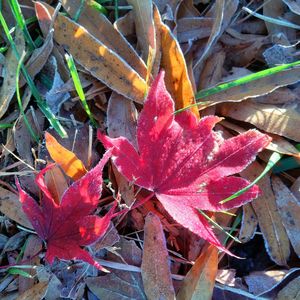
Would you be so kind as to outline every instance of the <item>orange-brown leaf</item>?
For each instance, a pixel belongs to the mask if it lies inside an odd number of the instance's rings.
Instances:
[[[165,70],[165,81],[168,92],[169,92],[174,100],[176,109],[179,109],[190,105],[195,103],[195,98],[194,93],[191,82],[188,75],[186,63],[182,52],[179,44],[175,38],[170,31],[169,27],[164,24],[161,19],[157,10],[158,9],[154,9],[154,19],[156,30],[160,31],[161,43],[161,68]],[[198,118],[199,114],[197,107],[192,107],[191,110]]]
[[[58,164],[59,164],[66,174],[74,180],[77,180],[83,176],[87,173],[87,171],[84,165],[80,159],[72,152],[61,145],[58,142],[51,134],[46,132],[45,136],[46,142],[46,146],[52,159]]]

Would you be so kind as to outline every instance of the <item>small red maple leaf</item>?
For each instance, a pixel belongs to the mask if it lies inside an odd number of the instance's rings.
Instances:
[[[108,151],[97,165],[84,176],[80,179],[74,182],[65,192],[62,197],[60,205],[56,204],[44,181],[44,175],[54,164],[50,165],[43,169],[36,177],[36,182],[44,194],[40,205],[21,188],[17,180],[17,184],[23,209],[40,238],[44,240],[47,244],[46,260],[52,265],[55,257],[66,260],[77,259],[85,261],[103,271],[108,271],[96,262],[88,252],[80,247],[90,245],[104,235],[108,227],[114,211],[115,204],[105,216],[101,218],[94,215],[89,215],[96,209],[102,190],[102,169],[112,154]]]
[[[223,204],[218,203],[249,184],[249,182],[241,177],[231,176],[242,171],[254,160],[258,152],[268,145],[270,141],[270,137],[255,130],[251,130],[232,138],[225,140],[216,132],[211,129],[222,119],[216,116],[203,117],[199,122],[193,113],[186,111],[174,116],[174,103],[164,84],[164,72],[161,72],[153,82],[138,121],[137,133],[138,150],[124,137],[111,138],[98,132],[98,137],[107,149],[112,149],[112,160],[120,172],[129,180],[142,187],[154,192],[157,198],[169,214],[179,223],[193,232],[221,249],[225,250],[214,234],[212,229],[207,220],[196,210],[222,211],[237,207],[257,197],[260,191],[256,185],[240,196]]]

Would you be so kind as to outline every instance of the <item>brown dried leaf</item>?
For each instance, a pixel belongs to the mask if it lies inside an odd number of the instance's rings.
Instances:
[[[275,106],[269,105],[259,104],[252,101],[248,101],[243,103],[233,103],[223,104],[221,110],[222,115],[236,119],[241,121],[248,122],[265,131],[277,134],[296,141],[300,141],[300,131],[294,129],[300,127],[300,114],[296,110],[289,108],[280,108]]]
[[[257,228],[258,221],[255,213],[251,205],[252,204],[247,204],[243,206],[243,216],[241,228],[239,234],[239,240],[243,243],[250,241],[253,237]]]
[[[195,98],[193,89],[188,74],[187,68],[183,54],[181,50],[180,46],[175,37],[171,32],[168,26],[163,23],[157,10],[158,9],[154,9],[154,21],[156,30],[160,33],[161,39],[161,66],[165,71],[165,81],[168,92],[171,94],[175,102],[176,109],[182,108],[195,103]],[[191,109],[196,116],[199,116],[198,109],[195,106]]]
[[[64,174],[58,166],[54,166],[54,167],[48,170],[45,175],[45,181],[48,188],[53,198],[58,205],[60,204],[60,200],[61,200],[64,193],[68,188],[68,184]]]
[[[34,141],[27,127],[23,117],[21,116],[18,120],[15,126],[14,131],[14,140],[19,156],[27,162],[28,164],[33,165],[33,158],[31,148]],[[41,132],[43,128],[45,119],[43,115],[40,110],[28,110],[26,114],[29,124],[36,134]]]
[[[128,3],[133,6],[133,13],[135,21],[135,27],[139,46],[141,47],[142,51],[142,56],[144,61],[147,62],[148,57],[149,53],[149,47],[155,51],[156,47],[155,42],[155,31],[153,17],[152,0],[146,0],[142,1],[138,0],[128,0]]]
[[[48,59],[53,49],[53,31],[52,31],[48,33],[42,46],[34,50],[26,64],[26,69],[29,75],[33,78],[39,73],[47,62]],[[22,87],[26,82],[24,77],[22,76],[20,79],[20,86]]]
[[[108,128],[107,130],[110,137],[115,138],[122,136],[126,137],[133,145],[137,145],[136,138],[136,132],[137,112],[132,101],[118,94],[113,92],[109,100],[107,112],[107,124]],[[113,165],[113,170],[116,181],[118,186],[118,190],[127,205],[131,205],[134,200],[134,186],[128,182],[122,174]]]
[[[298,177],[293,184],[290,189],[291,191],[297,199],[299,202],[300,200],[300,177]]]
[[[300,155],[298,149],[289,142],[284,138],[274,134],[268,134],[272,137],[272,141],[267,147],[267,149],[273,151],[286,155],[289,155],[297,157]],[[225,127],[240,133],[246,132],[247,131],[243,128],[237,125],[226,120],[224,120],[220,123]]]
[[[211,245],[202,251],[202,254],[198,258],[193,266],[186,276],[180,289],[177,295],[177,300],[204,300],[211,299],[218,268],[218,250],[213,246]]]
[[[38,236],[34,235],[30,235],[27,240],[25,246],[26,244],[25,248],[23,258],[26,262],[27,265],[38,265],[40,260],[39,256],[36,255],[42,250],[42,241]],[[33,278],[29,278],[21,276],[19,276],[19,286],[18,290],[20,294],[33,287],[34,285],[35,279]],[[35,269],[30,269],[26,271],[32,276],[35,276],[37,272],[36,271]]]
[[[269,175],[266,175],[257,183],[263,192],[258,198],[252,201],[252,206],[257,216],[259,225],[265,241],[266,249],[271,259],[278,265],[287,265],[287,261],[289,257],[290,253],[289,239],[281,220],[276,203],[275,197],[271,187],[270,179]],[[245,170],[240,174],[244,177],[251,181],[258,177],[263,171],[263,167],[258,163],[254,162]]]
[[[21,203],[18,196],[10,191],[0,187],[0,211],[9,218],[25,227],[32,229],[34,229],[33,228],[27,217],[23,211]]]
[[[198,17],[196,18],[182,18],[177,21],[177,26],[176,28],[177,32],[177,36],[179,43],[182,43],[192,41],[209,37],[211,33],[211,31],[213,24],[214,19],[212,18],[202,17]]]
[[[137,102],[142,103],[147,89],[147,85],[143,78],[124,61],[120,56],[110,49],[100,41],[91,35],[87,30],[70,19],[60,14],[59,13],[54,22],[54,38],[56,42],[60,44],[70,52],[78,63],[79,63],[95,77],[103,82],[113,90]],[[39,2],[35,2],[36,13],[40,23],[50,23],[49,12],[51,16],[54,12],[53,7]]]
[[[108,275],[96,277],[89,277],[85,279],[86,284],[96,297],[102,300],[121,300],[136,299],[147,300],[143,290],[141,275],[138,273],[120,270],[115,270]],[[124,263],[135,266],[140,266],[141,262],[141,250],[137,246],[134,241],[128,241],[122,238],[121,241],[115,245],[119,250],[117,255],[110,253],[109,252],[106,259],[109,260]]]
[[[142,264],[141,266],[143,283],[146,295],[148,300],[165,299],[175,299],[175,291],[172,282],[169,262],[168,253],[166,246],[166,242],[161,222],[159,218],[154,213],[149,213],[145,219],[144,236],[144,244]]]
[[[62,5],[71,17],[74,18],[78,11],[79,6],[81,10],[80,16],[76,22],[86,28],[89,33],[121,57],[143,78],[147,77],[146,76],[147,69],[145,64],[132,47],[127,41],[103,14],[99,13],[93,8],[89,6],[91,1],[85,1],[83,4],[81,0],[62,0]]]
[[[289,8],[292,12],[298,15],[300,15],[300,4],[299,0],[282,0]]]
[[[263,271],[253,272],[247,276],[243,277],[246,282],[249,288],[249,292],[250,292],[255,295],[261,294],[270,289],[274,286],[281,280],[282,280],[287,273],[287,271],[285,270],[274,270],[270,271]]]
[[[294,279],[290,282],[281,290],[278,293],[276,300],[296,300],[300,298],[300,276]]]
[[[16,300],[29,300],[27,299],[34,300],[38,300],[42,299],[46,292],[48,284],[48,282],[44,281],[46,282],[40,282],[33,286],[33,287],[26,291],[22,294],[18,296]]]
[[[213,15],[214,21],[211,31],[210,36],[203,52],[201,56],[195,64],[194,69],[202,65],[204,61],[211,53],[214,45],[223,32],[229,24],[234,14],[237,9],[239,2],[238,0],[227,1],[223,0],[217,0],[215,3],[213,8],[214,16]]]
[[[4,115],[8,108],[12,98],[14,96],[16,88],[16,72],[19,60],[15,56],[14,51],[10,48],[6,54],[5,63],[4,70],[5,68],[5,74],[2,85],[0,89],[0,119]],[[14,41],[16,46],[17,51],[22,54],[25,50],[25,44],[24,37],[22,31],[17,29],[16,32]]]
[[[267,94],[281,87],[288,85],[293,84],[299,81],[300,75],[300,67],[295,67],[288,70],[273,74],[269,76],[237,86],[208,97],[201,98],[201,102],[206,101],[208,102],[198,107],[202,108],[224,102],[236,102],[244,100],[248,98],[253,98]]]
[[[277,176],[272,179],[272,185],[276,199],[277,206],[280,214],[282,222],[285,228],[291,243],[298,257],[300,257],[300,217],[299,219],[300,213],[300,203],[291,192],[283,183]]]

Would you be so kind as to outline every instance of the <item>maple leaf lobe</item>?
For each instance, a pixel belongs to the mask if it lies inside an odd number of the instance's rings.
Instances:
[[[162,204],[166,210],[177,222],[223,250],[225,249],[216,238],[208,222],[197,210],[220,211],[227,210],[244,204],[257,197],[260,191],[256,185],[240,196],[221,205],[219,202],[250,184],[247,180],[233,175],[240,172],[254,160],[258,152],[269,144],[270,138],[256,130],[251,130],[232,138],[225,140],[212,129],[222,119],[216,116],[207,116],[198,121],[194,114],[187,111],[174,116],[174,103],[164,84],[164,72],[161,72],[153,82],[138,121],[137,134],[137,150],[125,137],[111,138],[98,132],[98,137],[107,149],[112,149],[112,160],[120,172],[130,181],[134,180],[135,184],[142,187],[155,192],[156,197]]]

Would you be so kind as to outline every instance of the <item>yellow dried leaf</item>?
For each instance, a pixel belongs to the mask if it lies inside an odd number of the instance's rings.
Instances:
[[[74,180],[77,180],[83,176],[87,173],[87,171],[84,165],[81,160],[79,160],[77,156],[72,152],[67,149],[58,143],[58,142],[51,134],[46,132],[45,134],[46,144],[47,150],[48,150],[51,157],[57,164],[59,164],[66,174]]]

